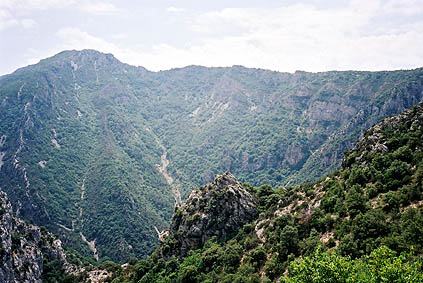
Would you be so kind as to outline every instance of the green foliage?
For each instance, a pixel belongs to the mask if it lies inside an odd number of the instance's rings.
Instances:
[[[421,205],[423,198],[423,165],[421,155],[423,148],[423,140],[414,138],[422,136],[421,118],[423,107],[419,106],[402,116],[403,121],[386,122],[371,129],[351,152],[347,153],[343,168],[320,181],[290,188],[275,189],[268,185],[257,187],[246,186],[258,200],[260,215],[256,221],[243,226],[233,238],[221,243],[210,241],[200,250],[190,252],[189,256],[177,261],[173,258],[168,261],[173,263],[173,269],[153,256],[135,278],[153,282],[185,281],[200,282],[264,282],[281,278],[281,282],[422,282],[423,224],[423,209]],[[378,151],[373,143],[379,144],[381,140],[391,140],[388,147]],[[287,269],[288,275],[282,276]]]
[[[422,258],[414,258],[409,254],[403,253],[399,256],[393,251],[385,247],[380,247],[372,252],[369,256],[365,256],[360,259],[353,260],[349,257],[344,257],[332,252],[323,252],[319,249],[311,256],[296,260],[291,263],[289,267],[289,274],[285,277],[281,277],[281,282],[291,283],[314,282],[336,283],[341,282],[400,282],[423,282],[423,262]]]
[[[99,265],[99,269],[107,270],[108,271],[113,273],[120,272],[122,270],[121,265],[115,263],[111,261],[106,261]]]
[[[121,63],[112,56],[90,50],[64,52],[1,78],[0,93],[1,110],[0,135],[6,137],[0,151],[5,153],[0,174],[0,182],[14,203],[22,203],[21,214],[28,219],[60,235],[64,243],[88,257],[93,253],[81,239],[80,232],[90,241],[95,240],[101,263],[110,259],[121,263],[132,257],[146,258],[159,244],[153,227],[165,228],[172,214],[173,200],[170,187],[157,168],[160,163],[164,145],[169,163],[167,171],[181,187],[183,199],[195,188],[211,180],[215,174],[230,170],[241,180],[255,185],[270,184],[255,189],[263,219],[272,219],[276,210],[299,200],[293,191],[273,188],[286,184],[296,184],[313,181],[339,167],[343,152],[374,121],[397,112],[419,100],[423,88],[422,69],[390,72],[337,72],[288,74],[240,67],[222,68],[207,68],[195,66],[155,73]],[[310,253],[318,236],[310,236],[311,228],[322,234],[327,229],[339,229],[343,217],[356,218],[370,209],[369,199],[378,197],[396,228],[399,220],[395,216],[403,207],[421,199],[422,177],[421,131],[411,123],[399,128],[384,128],[386,152],[364,152],[368,145],[347,155],[338,180],[332,179],[324,190],[327,194],[321,201],[321,212],[272,228],[266,229],[265,233],[275,246],[279,258],[285,263],[290,254]],[[249,229],[237,239],[237,244],[248,251],[255,250],[261,243]],[[293,213],[305,213],[315,195],[314,182],[300,188],[307,199]],[[403,231],[387,231],[377,242],[402,243]],[[232,271],[218,279],[235,281],[242,277],[231,277]],[[358,244],[355,233],[352,239],[362,255],[364,247]],[[341,242],[348,232],[344,229],[336,235]],[[385,238],[395,232],[399,235],[395,242]],[[168,242],[164,248],[173,249],[178,243]],[[234,269],[238,257],[232,257]]]
[[[70,279],[64,271],[62,264],[60,261],[54,260],[50,261],[44,260],[43,265],[43,273],[41,278],[43,282],[62,282],[66,280],[70,280]]]

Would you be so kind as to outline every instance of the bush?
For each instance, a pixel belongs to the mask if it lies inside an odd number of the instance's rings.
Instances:
[[[422,258],[412,258],[410,253],[404,253],[398,256],[395,252],[386,247],[382,246],[371,253],[371,254],[360,259],[353,260],[348,256],[341,256],[333,252],[321,252],[320,248],[315,251],[314,255],[293,261],[289,266],[289,271],[288,276],[281,278],[281,282],[289,283],[316,282],[334,283],[343,282],[367,282],[371,283],[382,282],[423,282],[423,271],[422,267],[423,263]]]

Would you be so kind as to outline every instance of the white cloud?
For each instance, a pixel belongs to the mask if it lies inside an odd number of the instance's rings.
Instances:
[[[423,24],[423,18],[411,22],[406,21],[393,27],[373,23],[376,17],[389,15],[390,7],[381,15],[383,8],[378,1],[361,6],[362,1],[351,1],[347,7],[335,9],[318,9],[310,5],[295,5],[272,9],[226,9],[200,14],[189,20],[198,38],[178,48],[168,44],[157,44],[152,46],[122,47],[74,28],[63,29],[57,34],[65,41],[68,48],[91,48],[113,53],[124,62],[143,66],[151,70],[159,70],[195,64],[210,66],[229,66],[237,64],[282,71],[304,70],[309,71],[344,70],[348,69],[373,70],[408,68],[423,66]],[[222,36],[224,28],[238,31]]]
[[[105,14],[113,14],[119,11],[114,5],[109,2],[105,1],[76,0],[0,0],[0,8],[7,8],[7,9],[19,12],[39,10],[62,9],[72,7],[89,13],[102,15]]]
[[[118,13],[120,10],[110,3],[106,2],[96,2],[84,0],[0,0],[0,30],[17,25],[20,23],[23,28],[31,28],[35,27],[35,23],[32,19],[28,19],[28,15],[30,15],[37,11],[43,11],[57,9],[72,9],[77,10],[94,15],[110,15]]]
[[[124,39],[128,37],[128,35],[123,33],[120,33],[112,35],[112,39],[116,40],[120,40]]]
[[[99,51],[116,53],[119,49],[117,46],[102,39],[89,34],[88,33],[77,28],[71,27],[67,27],[69,28],[64,28],[59,30],[56,34],[59,39],[61,39],[62,44],[61,44],[60,48],[65,49],[95,49]]]
[[[32,19],[23,19],[22,21],[21,19],[21,24],[23,28],[27,29],[31,29],[36,27],[37,25],[37,23]]]
[[[391,0],[386,3],[386,4],[382,6],[384,12],[394,14],[413,15],[417,15],[423,13],[423,2],[420,0]]]
[[[115,14],[119,12],[119,9],[114,6],[113,4],[104,2],[89,2],[81,5],[80,8],[85,12],[97,15],[110,15]]]
[[[6,10],[0,9],[0,31],[9,27],[11,27],[19,24],[19,22],[14,18],[10,12]]]
[[[238,64],[284,71],[294,71],[298,69],[313,71],[356,69],[375,70],[419,67],[423,65],[423,50],[418,47],[423,45],[423,14],[420,19],[408,20],[407,15],[416,7],[414,15],[421,9],[416,1],[409,0],[401,4],[398,0],[382,4],[378,1],[351,1],[347,7],[332,9],[319,9],[310,5],[295,5],[272,9],[226,9],[204,13],[191,20],[192,30],[198,34],[199,40],[182,48],[177,48],[166,45],[158,45],[151,48],[150,55],[155,61],[153,69],[192,64],[201,64],[211,66],[218,66]],[[376,21],[381,17],[388,17],[394,11],[402,17],[402,22],[393,27]],[[230,29],[235,31],[224,36]]]
[[[166,8],[167,12],[172,13],[182,13],[186,11],[184,8],[179,8],[171,6],[172,7],[168,7],[167,10]]]
[[[80,26],[59,29],[51,51],[58,52],[64,49],[82,49],[89,48],[114,54],[118,59],[130,64],[143,66],[151,70],[161,70],[193,64],[209,66],[229,66],[237,64],[254,67],[283,71],[305,70],[310,71],[343,70],[349,69],[374,70],[423,67],[423,7],[420,0],[394,0],[384,1],[350,0],[346,6],[335,8],[318,8],[312,5],[298,4],[271,9],[261,8],[239,8],[225,9],[194,14],[194,10],[186,11],[180,8],[169,7],[166,12],[179,13],[177,18],[179,26],[190,29],[185,42],[178,41],[176,46],[165,41],[168,35],[163,29],[162,41],[152,45],[140,44],[136,45],[137,35],[128,30],[111,36],[112,43],[102,38],[101,33],[88,33]],[[15,22],[13,17],[0,9],[0,29],[10,26],[24,24],[21,20]],[[115,13],[115,6],[99,5],[96,9],[91,9],[92,14],[96,10],[97,14]],[[66,5],[77,6],[76,2],[68,0]],[[49,5],[58,5],[58,1],[48,0]],[[84,4],[106,3],[91,1]],[[79,11],[88,8],[83,6],[78,6]]]
[[[20,26],[26,29],[34,28],[38,24],[32,19],[27,17],[28,15],[37,10],[46,10],[54,8],[64,8],[75,3],[75,0],[0,0],[0,31],[9,28],[16,26]]]
[[[1,0],[0,3],[0,7],[11,9],[16,10],[14,11],[23,10],[45,10],[53,8],[64,8],[76,3],[76,1],[74,0]]]

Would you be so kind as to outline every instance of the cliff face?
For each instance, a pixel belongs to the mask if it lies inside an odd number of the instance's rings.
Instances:
[[[379,154],[387,154],[399,150],[396,156],[409,161],[412,155],[420,152],[423,150],[421,141],[423,137],[421,134],[423,127],[423,104],[421,103],[410,109],[409,109],[398,115],[386,118],[369,129],[351,151],[346,154],[342,162],[342,167],[344,168],[354,163],[358,164],[363,167],[369,165],[374,155]],[[410,134],[412,138],[405,136]]]
[[[1,257],[0,282],[19,282],[23,281],[36,282],[41,282],[42,260],[41,252],[37,245],[41,238],[39,229],[38,229],[31,225],[28,225],[20,221],[13,217],[10,203],[8,201],[5,193],[1,192],[0,194],[1,200],[1,222],[0,226],[2,246],[1,249]],[[20,236],[26,234],[26,238]]]
[[[161,240],[165,243],[163,253],[184,256],[190,250],[202,247],[207,240],[215,236],[218,241],[227,240],[230,236],[237,232],[240,227],[256,218],[258,214],[256,202],[251,194],[245,190],[232,174],[228,172],[222,175],[217,175],[212,183],[210,183],[191,193],[188,199],[181,207],[177,209],[171,221],[169,230]],[[175,249],[169,251],[165,244],[176,240]]]
[[[61,241],[53,236],[54,235],[45,231],[41,231],[39,227],[26,223],[12,214],[12,207],[7,197],[6,193],[0,191],[0,236],[1,240],[0,259],[0,282],[42,282],[43,259],[47,258],[60,262],[66,272],[70,273],[74,271],[72,266],[67,262],[65,253],[61,245]]]

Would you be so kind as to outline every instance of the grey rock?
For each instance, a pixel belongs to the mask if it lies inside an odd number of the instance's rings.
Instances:
[[[230,236],[235,234],[243,225],[253,220],[257,217],[258,213],[255,200],[251,194],[245,190],[232,174],[228,172],[222,175],[217,175],[212,183],[207,184],[199,189],[192,192],[187,200],[181,207],[176,209],[175,213],[171,221],[168,238],[177,239],[178,247],[165,256],[177,255],[178,256],[185,256],[189,250],[196,249],[202,247],[206,241],[215,236],[218,241],[222,241],[227,240]]]
[[[42,282],[41,277],[43,269],[43,258],[48,257],[53,260],[59,260],[63,265],[64,269],[68,274],[76,271],[75,267],[69,264],[66,259],[66,255],[61,245],[61,241],[52,234],[45,231],[41,231],[39,227],[25,222],[13,214],[11,205],[5,192],[0,191],[0,238],[1,242],[0,255],[0,283],[7,282]]]

